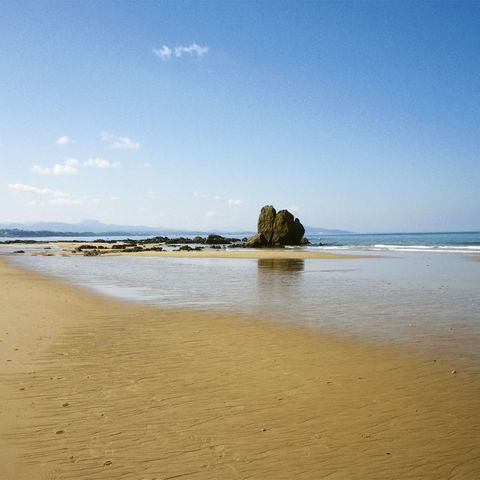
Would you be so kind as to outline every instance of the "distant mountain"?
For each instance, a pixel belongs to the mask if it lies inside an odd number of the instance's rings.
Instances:
[[[87,219],[78,223],[46,222],[18,223],[0,223],[0,237],[19,238],[25,237],[80,236],[86,237],[95,236],[152,236],[156,235],[175,236],[186,236],[207,235],[214,232],[207,230],[196,231],[194,230],[184,230],[167,228],[110,224],[105,224],[96,220]],[[225,231],[219,231],[218,233],[241,238],[249,236],[254,232],[246,231],[237,232]]]
[[[35,231],[64,232],[81,233],[85,232],[92,233],[119,232],[136,234],[153,233],[160,231],[160,229],[143,226],[135,226],[108,224],[102,223],[96,220],[82,220],[81,222],[72,224],[68,223],[54,222],[15,223],[0,224],[0,229],[14,229],[28,231]]]
[[[38,237],[61,236],[129,236],[148,236],[159,235],[174,236],[205,235],[213,232],[208,230],[198,230],[200,231],[174,229],[168,228],[111,224],[107,224],[91,219],[87,219],[77,223],[47,222],[17,223],[0,223],[0,236],[7,237]],[[306,226],[305,229],[305,235],[332,235],[353,233],[348,231]],[[220,230],[215,233],[242,238],[250,236],[257,232],[247,231],[222,231]]]
[[[330,229],[321,227],[317,227],[305,226],[305,236],[312,235],[331,235],[350,234],[354,232],[342,230],[336,229]]]

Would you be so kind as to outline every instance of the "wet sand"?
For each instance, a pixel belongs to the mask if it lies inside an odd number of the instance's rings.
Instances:
[[[0,260],[0,341],[0,478],[9,480],[40,479],[58,480],[69,479],[272,479],[480,479],[480,373],[477,365],[458,364],[429,352],[407,350],[313,333],[305,329],[235,316],[156,308],[106,299],[86,290],[31,272],[17,269]]]

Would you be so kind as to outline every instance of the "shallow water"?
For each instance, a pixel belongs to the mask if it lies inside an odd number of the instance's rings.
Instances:
[[[205,310],[216,310],[257,315],[278,321],[293,322],[341,334],[359,336],[374,340],[418,344],[479,357],[480,333],[480,263],[460,255],[444,255],[421,253],[396,253],[375,258],[340,260],[224,259],[140,257],[20,256],[11,257],[13,262],[39,271],[59,276],[71,282],[89,287],[108,295],[169,307],[188,307]]]

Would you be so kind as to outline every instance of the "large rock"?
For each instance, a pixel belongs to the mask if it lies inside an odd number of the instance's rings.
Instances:
[[[258,233],[263,235],[268,244],[272,243],[273,232],[274,228],[274,222],[277,214],[275,208],[271,205],[267,205],[262,208],[258,220]]]
[[[282,210],[277,213],[275,209],[272,205],[266,205],[261,210],[258,221],[258,234],[248,239],[244,246],[252,248],[271,247],[282,247],[286,245],[300,245],[304,234],[305,230],[299,219],[294,217],[288,210]]]
[[[303,226],[298,219],[295,219],[293,215],[287,210],[281,210],[276,215],[273,227],[273,234],[271,242],[274,245],[299,245],[305,231]]]

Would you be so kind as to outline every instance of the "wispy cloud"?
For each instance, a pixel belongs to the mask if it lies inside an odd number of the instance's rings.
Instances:
[[[102,169],[114,168],[120,166],[119,162],[114,162],[101,158],[91,158],[81,163],[78,159],[72,158],[67,158],[63,164],[56,163],[51,167],[47,166],[35,165],[31,168],[33,172],[40,175],[53,175],[57,176],[62,175],[74,175],[80,172],[79,171],[80,167],[92,167]]]
[[[84,166],[89,167],[93,167],[102,169],[115,168],[119,166],[119,162],[112,162],[108,160],[101,158],[93,158],[86,160],[83,164]]]
[[[60,137],[56,140],[56,144],[62,146],[66,145],[70,143],[70,137],[65,135]]]
[[[78,167],[79,161],[73,158],[69,158],[62,164],[57,163],[52,167],[36,165],[33,165],[32,170],[35,173],[41,175],[74,175],[78,173]]]
[[[300,207],[297,205],[293,205],[288,208],[290,211],[290,212],[294,213],[298,213],[300,211]]]
[[[185,54],[186,55],[202,57],[204,55],[209,51],[209,47],[207,46],[201,46],[195,43],[193,43],[189,46],[179,46],[175,47],[175,55],[176,57],[180,57]]]
[[[139,142],[131,140],[130,138],[126,137],[117,137],[116,141],[112,144],[112,148],[121,149],[138,149],[141,147],[140,146]]]
[[[173,56],[179,58],[183,56],[195,56],[199,58],[203,57],[210,49],[208,46],[202,46],[194,42],[187,46],[181,46],[169,47],[166,45],[164,45],[160,48],[153,48],[155,55],[164,61],[170,60]]]
[[[240,199],[237,199],[231,198],[227,200],[227,204],[230,206],[238,206],[242,204],[244,202]]]
[[[101,131],[101,137],[102,141],[107,142],[113,142],[109,146],[115,149],[123,149],[136,150],[140,148],[140,143],[129,138],[125,136],[118,136],[114,134],[105,131]]]
[[[168,47],[164,44],[161,48],[153,49],[154,53],[161,59],[166,60],[170,59],[173,53],[172,49]]]
[[[66,192],[45,188],[41,188],[25,184],[16,183],[14,184],[9,184],[8,189],[14,193],[25,197],[30,205],[40,204],[61,205],[74,205],[82,203],[79,199]]]

